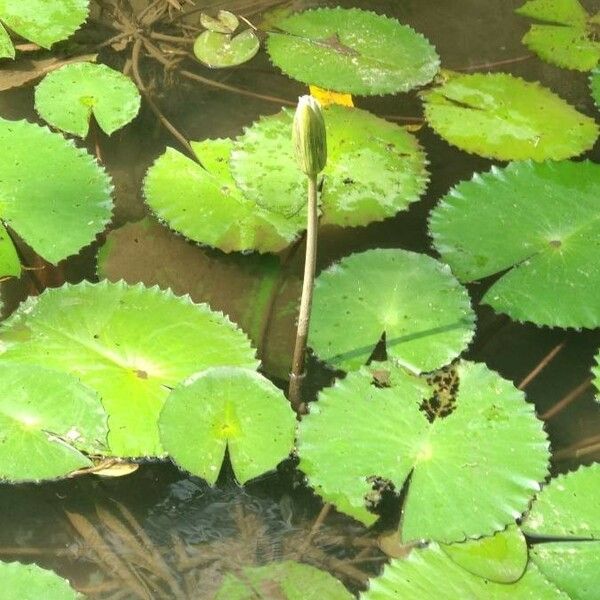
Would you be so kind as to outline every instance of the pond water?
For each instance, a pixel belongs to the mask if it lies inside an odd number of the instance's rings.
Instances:
[[[242,489],[236,486],[226,466],[215,489],[167,464],[145,464],[126,478],[87,477],[42,485],[0,485],[0,560],[32,561],[56,570],[91,598],[210,598],[223,574],[242,564],[262,564],[272,559],[296,558],[332,572],[354,591],[362,588],[368,576],[378,572],[384,560],[372,532],[333,511],[323,514],[321,501],[308,490],[291,463]],[[525,387],[530,401],[545,418],[554,453],[554,470],[559,472],[600,458],[600,408],[594,401],[589,372],[600,341],[600,332],[546,330],[510,321],[481,306],[477,308],[479,327],[468,355],[520,385],[550,352],[555,355]],[[357,6],[392,16],[421,32],[436,46],[444,68],[465,71],[505,71],[544,84],[586,114],[595,114],[584,74],[557,68],[533,57],[520,41],[529,24],[513,12],[522,0],[462,0],[458,3],[439,0],[384,0],[355,2],[306,2],[295,0],[292,6]],[[247,95],[185,80],[150,60],[143,63],[143,75],[165,115],[189,140],[234,136],[259,116],[279,111],[282,98],[291,105],[307,90],[272,67],[263,51],[254,60],[234,70],[220,71],[191,67],[205,77],[252,93]],[[490,167],[490,161],[467,154],[447,144],[421,123],[421,106],[415,93],[356,100],[356,105],[413,127],[429,158],[432,176],[426,196],[397,217],[359,229],[321,228],[318,268],[353,252],[373,247],[397,247],[431,253],[426,224],[427,213],[452,185]],[[235,260],[207,251],[201,264],[196,261],[197,248],[178,238],[165,242],[157,233],[157,249],[131,250],[110,273],[155,282],[157,255],[167,256],[173,271],[168,278],[173,287],[237,316],[248,280]],[[99,154],[116,182],[114,229],[147,215],[139,191],[145,170],[167,145],[177,145],[146,106],[133,124],[109,139],[99,135],[89,148]],[[272,356],[290,346],[293,333],[288,320],[278,318],[276,305],[269,321],[263,325],[263,352]],[[0,93],[0,115],[35,120],[31,87]],[[268,0],[217,2],[195,2],[206,10],[226,8],[257,22],[264,11],[282,3]],[[95,277],[94,247],[71,260],[64,270],[71,281]],[[311,360],[306,394],[309,399],[332,380],[332,374]],[[9,312],[32,288],[27,278],[4,285],[5,310]],[[301,245],[285,257],[290,280],[299,277],[304,253]],[[101,60],[119,68],[125,54],[104,49]],[[481,296],[484,284],[469,287],[474,300]],[[389,506],[385,515],[392,523],[398,507]],[[582,2],[591,11],[600,10],[600,2]],[[587,156],[600,163],[598,145]],[[274,361],[271,375],[279,382],[281,373]],[[52,285],[56,275],[50,272],[46,281]]]

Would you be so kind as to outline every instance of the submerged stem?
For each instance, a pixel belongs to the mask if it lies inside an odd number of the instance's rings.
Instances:
[[[302,381],[305,375],[305,358],[315,274],[317,249],[317,176],[308,176],[308,206],[307,229],[305,262],[302,292],[294,352],[290,377],[288,396],[291,404],[295,411],[299,413],[305,412],[302,401]]]

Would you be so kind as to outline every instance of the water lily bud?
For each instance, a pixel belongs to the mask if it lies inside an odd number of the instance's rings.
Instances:
[[[293,139],[297,160],[302,171],[309,177],[315,177],[324,169],[327,159],[326,131],[324,119],[319,103],[311,96],[301,96],[299,100],[294,117],[293,130]]]

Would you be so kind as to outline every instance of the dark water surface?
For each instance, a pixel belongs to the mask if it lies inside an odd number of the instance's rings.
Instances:
[[[355,591],[363,587],[366,577],[378,571],[383,559],[372,534],[349,519],[331,512],[309,544],[310,530],[322,506],[290,464],[241,490],[234,484],[226,467],[215,489],[167,464],[143,464],[135,474],[119,479],[88,477],[43,485],[0,486],[0,560],[33,561],[57,570],[91,598],[210,598],[223,574],[239,566],[295,557],[333,572]],[[526,389],[529,399],[545,417],[555,456],[555,472],[600,458],[600,411],[588,381],[595,352],[600,344],[600,333],[540,329],[495,316],[485,307],[478,307],[479,328],[468,357],[484,362],[518,385],[553,348],[561,345],[557,356]],[[365,2],[294,2],[294,6],[357,6],[393,16],[424,34],[437,48],[444,68],[468,71],[507,71],[530,80],[538,80],[582,111],[595,116],[585,74],[559,69],[532,56],[520,41],[529,23],[512,12],[522,0],[382,0]],[[375,247],[397,247],[432,253],[425,228],[427,213],[453,184],[491,166],[490,161],[463,153],[440,140],[426,126],[415,132],[427,152],[432,176],[426,197],[395,218],[360,229],[324,228],[320,239],[319,269],[352,252]],[[189,139],[234,136],[260,115],[277,112],[281,104],[183,81],[149,62],[142,67],[165,114]],[[135,123],[110,138],[98,137],[101,155],[116,184],[115,227],[143,218],[145,211],[139,192],[144,172],[167,145],[177,145],[146,107]],[[262,51],[253,61],[235,70],[214,72],[191,65],[200,74],[231,85],[293,102],[307,90],[274,70]],[[356,100],[356,105],[407,124],[418,124],[422,109],[415,93]],[[32,87],[0,93],[0,113],[3,117],[34,119]],[[94,247],[71,261],[66,269],[72,281],[95,276]],[[226,8],[255,20],[268,2],[240,2],[196,2],[197,6]],[[8,310],[27,292],[27,281],[8,283],[4,292]],[[331,381],[331,375],[311,362],[309,394]],[[178,276],[183,290],[193,291],[197,283],[183,265]],[[211,263],[214,278],[231,266],[216,252]],[[210,302],[217,307],[228,301],[232,288],[223,287]],[[105,51],[99,59],[118,67],[123,55]],[[302,247],[292,258],[292,273],[301,267]],[[155,257],[134,257],[142,272]],[[470,287],[474,301],[483,294],[483,285]],[[600,10],[600,2],[583,2],[590,10]],[[600,163],[597,146],[587,157]],[[290,337],[289,330],[271,334]]]

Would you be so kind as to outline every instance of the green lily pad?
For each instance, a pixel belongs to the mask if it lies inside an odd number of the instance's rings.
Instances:
[[[600,69],[595,69],[590,76],[590,83],[591,93],[596,106],[600,108]]]
[[[261,206],[244,196],[236,186],[229,169],[229,163],[233,142],[227,138],[200,142],[192,142],[192,147],[203,162],[204,168],[176,150],[168,148],[149,169],[144,184],[146,201],[156,216],[173,229],[192,240],[218,248],[226,252],[254,250],[261,252],[278,252],[293,242],[305,227],[304,214],[295,215],[289,218]]]
[[[266,565],[257,567],[244,567],[239,572],[227,574],[219,590],[215,596],[215,600],[252,600],[256,598],[271,598],[279,600],[350,600],[354,597],[341,583],[328,573],[306,564],[298,563],[293,561],[272,562]]]
[[[215,310],[221,311],[246,332],[257,348],[263,371],[284,380],[290,373],[295,339],[298,302],[301,292],[302,282],[295,274],[282,272],[279,258],[269,255],[219,254],[189,243],[149,217],[137,223],[130,223],[109,233],[106,242],[98,253],[98,272],[100,277],[115,281],[124,280],[130,284],[143,283],[148,286],[157,285],[163,289],[171,288],[177,295],[189,294],[193,302],[206,302]]]
[[[237,480],[242,484],[274,468],[291,453],[294,443],[296,423],[295,415],[282,392],[263,376],[252,370],[230,367],[215,367],[193,376],[169,394],[159,420],[160,435],[163,446],[175,462],[193,474],[205,478],[211,485],[216,482],[227,450]]]
[[[19,276],[21,269],[20,261],[15,248],[6,229],[0,221],[0,278],[11,276]]]
[[[556,477],[540,492],[522,525],[522,529],[529,535],[556,538],[562,540],[535,544],[531,550],[531,559],[545,576],[574,600],[594,600],[600,588],[600,500],[598,494],[600,487],[600,464],[596,463],[588,467],[580,467],[577,471]]]
[[[542,22],[533,25],[523,38],[523,43],[541,58],[558,66],[581,71],[588,71],[594,68],[600,59],[600,42],[597,41],[594,23],[578,0],[530,0],[515,11],[520,14]]]
[[[439,58],[434,48],[425,37],[395,20],[372,12],[357,9],[323,8],[299,13],[277,21],[276,26],[277,31],[269,33],[267,49],[274,64],[289,76],[302,82],[330,90],[361,95],[393,93],[409,90],[430,83],[439,68]]]
[[[34,365],[0,363],[0,475],[0,479],[11,481],[36,481],[52,479],[66,475],[78,469],[91,466],[91,462],[82,452],[89,454],[100,454],[106,451],[106,437],[107,433],[106,416],[100,400],[94,391],[84,386],[71,375]]]
[[[533,406],[524,401],[524,394],[481,364],[462,362],[454,366],[457,388],[447,390],[447,415],[429,419],[424,406],[442,398],[439,392],[425,392],[419,378],[399,372],[386,386],[378,383],[366,369],[353,373],[319,394],[319,400],[300,424],[298,438],[299,466],[316,492],[339,510],[369,526],[377,517],[366,508],[377,496],[382,486],[399,491],[410,476],[400,529],[401,540],[432,539],[446,543],[488,535],[505,528],[526,509],[533,494],[546,475],[549,456],[547,439],[541,421],[536,419]]]
[[[330,105],[323,110],[327,132],[328,160],[323,173],[323,186],[320,198],[322,214],[320,223],[344,226],[358,226],[382,220],[408,208],[425,190],[428,179],[425,154],[414,137],[403,128],[357,108]],[[240,189],[259,205],[289,217],[305,211],[306,201],[306,178],[299,168],[291,141],[293,113],[285,109],[278,114],[262,118],[251,126],[235,142],[231,158],[232,173]]]
[[[0,577],[3,585],[2,600],[83,600],[83,596],[75,592],[69,585],[68,581],[60,577],[55,573],[32,564],[27,565],[15,562],[11,563],[0,563]]]
[[[111,218],[112,206],[111,194],[112,186],[108,175],[85,150],[77,148],[69,141],[45,128],[23,121],[8,121],[0,118],[0,219],[18,233],[20,237],[45,259],[54,264],[76,253],[83,247],[90,244],[103,229]]]
[[[98,284],[83,283],[45,291],[42,295],[26,300],[14,314],[0,326],[0,364],[24,363],[44,366],[74,374],[85,384],[98,392],[109,418],[108,454],[127,457],[160,456],[165,454],[158,437],[157,422],[169,388],[196,372],[209,367],[230,365],[254,368],[257,364],[247,337],[221,314],[213,312],[207,305],[195,305],[187,297],[177,297],[168,291],[105,281]]]
[[[197,59],[210,68],[223,68],[236,66],[245,63],[255,56],[260,47],[260,41],[252,30],[248,29],[237,35],[233,36],[223,33],[207,30],[200,34],[195,41],[193,51]]]
[[[35,95],[35,104],[38,114],[51,125],[69,133],[82,137],[87,135],[91,116],[94,116],[100,128],[108,135],[121,128],[134,119],[140,109],[140,95],[136,86],[128,77],[102,64],[80,62],[66,65],[48,74],[36,88]]]
[[[431,371],[448,363],[466,349],[473,336],[475,316],[470,306],[468,293],[456,280],[448,267],[428,256],[397,249],[374,249],[348,256],[321,273],[316,280],[309,338],[309,344],[320,359],[337,369],[354,370],[365,364],[384,333],[387,355],[389,359],[417,373]]]
[[[498,583],[481,578],[468,572],[452,561],[440,548],[437,544],[430,544],[427,548],[415,550],[404,560],[395,559],[385,566],[382,575],[370,580],[368,590],[360,594],[360,600],[438,600],[442,592],[444,600],[484,599],[489,600],[569,600],[568,596],[561,592],[543,577],[534,565],[530,565],[521,579],[511,584]]]
[[[600,285],[600,235],[597,224],[600,217],[600,166],[587,161],[578,163],[565,161],[560,163],[513,163],[502,169],[492,168],[491,172],[474,176],[471,181],[458,183],[441,201],[430,215],[430,231],[437,249],[461,281],[472,281],[507,271],[487,291],[481,300],[514,319],[554,327],[583,327],[594,328],[600,326],[600,298],[597,292]]]
[[[460,75],[451,74],[445,83],[422,93],[427,123],[445,140],[463,150],[486,157],[504,160],[559,160],[575,156],[592,148],[598,135],[598,127],[593,119],[577,111],[558,96],[536,82],[529,82],[505,73]]]
[[[54,43],[70,37],[85,21],[88,15],[89,0],[25,0],[0,0],[0,21],[14,32],[44,48],[50,48]],[[0,24],[0,57],[15,57],[15,50],[4,30]]]
[[[527,545],[523,534],[516,524],[510,524],[506,530],[497,532],[492,536],[446,545],[441,545],[442,550],[457,564],[471,573],[488,580],[500,583],[512,583],[520,579],[526,569],[528,558]]]

